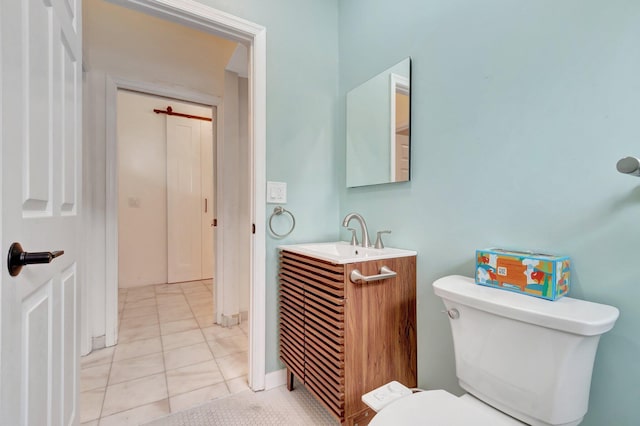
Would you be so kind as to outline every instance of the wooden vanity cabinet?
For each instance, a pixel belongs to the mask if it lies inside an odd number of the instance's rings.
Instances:
[[[409,387],[415,387],[417,382],[416,325],[416,256],[348,264],[335,264],[281,249],[280,256],[280,358],[287,368],[287,387],[293,390],[293,375],[343,424],[361,426],[368,423],[375,413],[360,400],[362,395],[395,379]],[[377,275],[383,265],[398,273],[396,277],[367,283],[354,283],[349,278],[352,270],[357,269],[364,275]]]

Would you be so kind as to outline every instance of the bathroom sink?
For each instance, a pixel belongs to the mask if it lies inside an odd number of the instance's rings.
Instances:
[[[340,241],[339,242],[313,243],[278,246],[279,248],[296,253],[324,260],[338,264],[345,264],[373,260],[412,256],[418,254],[415,251],[386,247],[382,249],[366,248],[359,246],[352,246],[349,242]]]

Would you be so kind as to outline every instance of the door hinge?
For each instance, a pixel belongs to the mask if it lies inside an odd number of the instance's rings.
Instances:
[[[255,234],[256,233],[256,229],[255,224],[252,224],[252,234]]]
[[[215,227],[217,227],[217,218],[214,218],[212,222],[212,226]]]

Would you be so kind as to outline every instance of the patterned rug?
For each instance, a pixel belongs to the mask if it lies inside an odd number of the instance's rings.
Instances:
[[[144,426],[196,426],[219,425],[231,426],[258,425],[334,425],[339,424],[317,400],[302,386],[297,384],[296,388],[290,393],[284,385],[267,391],[258,392],[246,391],[206,403],[202,405],[149,422]]]

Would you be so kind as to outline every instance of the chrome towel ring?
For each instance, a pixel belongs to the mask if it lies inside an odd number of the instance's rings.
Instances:
[[[273,235],[278,238],[283,238],[289,235],[294,230],[296,222],[295,223],[295,218],[291,212],[287,210],[280,206],[276,206],[273,211],[274,212],[270,215],[269,222],[269,229],[272,234]],[[288,232],[281,234],[273,230],[272,222],[274,217],[281,215],[285,213],[289,215],[292,221],[291,227]]]

